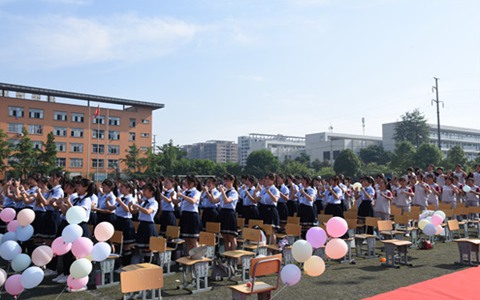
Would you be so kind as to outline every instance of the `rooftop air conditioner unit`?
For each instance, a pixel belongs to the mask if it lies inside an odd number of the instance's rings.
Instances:
[[[23,99],[25,98],[25,93],[21,92],[16,92],[16,98]]]
[[[32,100],[41,100],[41,96],[37,94],[32,94],[31,97]]]

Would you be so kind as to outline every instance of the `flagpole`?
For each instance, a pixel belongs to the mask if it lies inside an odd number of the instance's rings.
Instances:
[[[105,174],[105,178],[109,177],[108,176],[108,154],[109,148],[108,150],[109,143],[109,139],[107,139],[106,146],[106,159],[105,163],[106,161]],[[109,108],[107,108],[107,120],[109,120]],[[109,130],[109,123],[107,123],[107,133]]]
[[[86,161],[87,167],[87,175],[86,173],[87,178],[89,177],[90,165],[90,159],[91,141],[91,134],[92,136],[91,127],[91,114],[90,101],[88,101],[88,140],[87,159],[87,163]]]
[[[96,175],[94,177],[96,181],[98,181],[99,163],[99,150],[100,148],[99,139],[100,121],[99,123],[97,119],[97,158],[96,171]],[[99,111],[99,106],[98,109],[97,107],[98,111]]]

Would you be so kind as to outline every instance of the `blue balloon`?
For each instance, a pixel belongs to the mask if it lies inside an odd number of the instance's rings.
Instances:
[[[44,273],[42,269],[38,267],[34,266],[32,266],[24,271],[21,276],[21,283],[24,289],[29,289],[33,288],[37,286],[43,281],[44,277]]]
[[[2,238],[1,242],[3,243],[7,241],[17,241],[16,233],[14,232],[9,232],[5,233],[2,237]]]
[[[33,236],[34,230],[33,226],[32,225],[28,225],[24,227],[22,226],[18,226],[16,230],[16,236],[18,240],[23,242],[28,240]]]

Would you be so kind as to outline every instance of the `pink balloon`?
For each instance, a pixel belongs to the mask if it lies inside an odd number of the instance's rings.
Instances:
[[[325,248],[325,252],[328,257],[334,259],[340,259],[345,256],[348,252],[348,246],[344,240],[339,238],[335,238],[330,240],[327,244]]]
[[[112,224],[108,222],[101,222],[96,226],[94,231],[94,235],[97,241],[102,242],[104,242],[110,239],[113,235],[115,230]]]
[[[0,213],[0,218],[2,221],[7,223],[10,222],[15,219],[16,213],[16,212],[14,209],[10,208],[4,208]]]
[[[24,289],[21,283],[21,274],[11,275],[6,281],[5,284],[5,288],[8,294],[9,294],[13,296],[17,296],[24,291]]]
[[[18,213],[17,218],[17,220],[20,225],[24,227],[31,224],[34,220],[35,218],[35,214],[33,210],[29,209],[23,209]]]
[[[435,214],[434,214],[431,219],[431,223],[435,225],[435,226],[440,225],[443,223],[443,217],[441,215]]]
[[[88,238],[84,237],[80,237],[72,243],[72,247],[71,249],[74,256],[78,258],[84,258],[91,254],[91,253],[93,246],[93,242]]]
[[[327,239],[327,235],[325,231],[322,228],[318,227],[312,227],[307,231],[306,236],[306,240],[311,244],[313,248],[318,248],[322,247],[325,243]]]
[[[348,223],[343,218],[339,217],[333,217],[328,220],[326,227],[328,234],[332,237],[337,238],[343,236],[348,230]]]
[[[50,246],[43,245],[34,249],[32,253],[32,262],[37,266],[42,267],[46,265],[52,260],[53,256],[53,251]]]
[[[74,290],[80,289],[81,288],[87,285],[89,278],[88,276],[83,277],[81,278],[74,279],[70,274],[67,279],[67,286]]]
[[[442,233],[444,229],[443,228],[441,225],[437,225],[436,228],[436,233],[434,234],[438,235]]]
[[[17,220],[12,220],[14,221],[9,222],[7,226],[7,230],[10,232],[15,232],[18,226],[20,225]]]
[[[67,253],[71,250],[72,246],[72,243],[66,243],[64,242],[62,237],[60,236],[55,239],[52,244],[52,248],[54,255],[63,255]]]

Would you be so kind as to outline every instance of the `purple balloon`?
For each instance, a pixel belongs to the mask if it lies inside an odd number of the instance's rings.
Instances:
[[[327,239],[327,236],[326,231],[319,227],[312,227],[307,231],[306,236],[307,241],[311,244],[313,248],[318,248],[322,247],[325,243]]]

